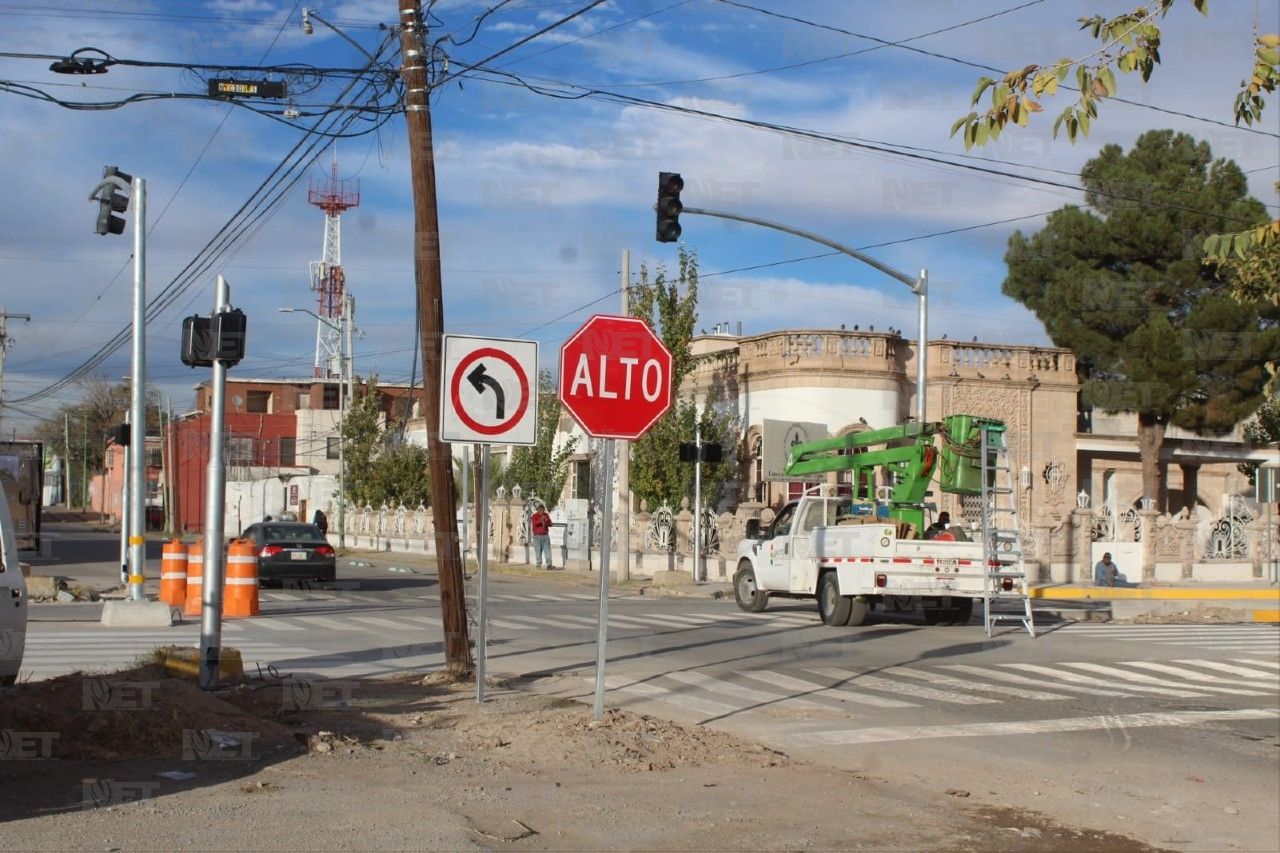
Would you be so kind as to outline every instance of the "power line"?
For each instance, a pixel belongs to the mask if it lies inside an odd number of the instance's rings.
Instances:
[[[1082,193],[1089,192],[1118,201],[1136,202],[1152,207],[1204,215],[1204,211],[1167,202],[1153,201],[1147,198],[1128,196],[1105,190],[1088,190],[1075,184],[963,162],[958,162],[919,152],[890,147],[893,143],[876,144],[797,127],[727,115],[697,108],[656,101],[596,88],[591,88],[560,81],[542,81],[548,84],[581,90],[575,93],[556,92],[533,85],[519,75],[495,69],[467,66],[467,70],[473,70],[496,75],[503,79],[481,77],[473,78],[483,81],[521,87],[540,95],[566,100],[577,100],[594,97],[619,103],[687,115],[792,136],[837,144],[899,158],[930,163],[991,176]],[[1224,222],[1235,222],[1250,226],[1258,223],[1224,215],[1220,217]]]
[[[767,9],[736,0],[718,0],[725,4],[756,12],[767,16],[875,42],[885,47],[894,47],[1004,76],[1008,74],[1007,70],[916,47],[845,29],[831,25]],[[1115,95],[1106,99],[1128,105],[1251,133],[1280,138],[1280,133],[1275,133],[1248,126],[1243,126],[1202,116],[1127,99]],[[1079,91],[1064,83],[1059,88],[1075,91]]]
[[[911,42],[946,33],[1006,15],[1044,2],[1044,0],[1029,0],[1024,3],[975,18],[907,38],[874,46],[798,62],[728,74],[681,80],[624,83],[618,84],[612,83],[608,85],[619,88],[660,87],[722,81],[747,77],[806,67],[874,52],[893,46],[901,46]]]
[[[590,3],[569,14],[522,38],[482,60],[478,65],[483,65],[499,58],[557,28],[566,24],[587,12],[603,4],[609,0],[594,0]],[[451,74],[440,80],[437,85],[441,86],[457,78],[461,74]]]
[[[259,185],[252,195],[228,220],[220,230],[147,306],[147,323],[151,322],[173,303],[230,250],[234,253],[243,245],[237,238],[260,221],[272,214],[327,146],[320,125],[326,119],[320,118],[303,136]],[[82,364],[58,380],[17,402],[29,402],[45,397],[89,374],[128,341],[132,327],[125,327]],[[354,114],[341,114],[332,120],[330,128],[356,120]],[[375,56],[380,56],[394,36],[388,36],[379,47]],[[340,97],[344,96],[361,81],[353,78]],[[374,86],[373,81],[366,81],[359,97]],[[264,194],[276,193],[272,199],[258,198]]]

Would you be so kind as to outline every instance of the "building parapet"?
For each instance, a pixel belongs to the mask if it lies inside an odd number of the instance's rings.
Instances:
[[[929,341],[929,372],[930,376],[1022,380],[1037,380],[1042,383],[1078,385],[1075,354],[1069,349],[980,343],[965,343],[942,340]]]

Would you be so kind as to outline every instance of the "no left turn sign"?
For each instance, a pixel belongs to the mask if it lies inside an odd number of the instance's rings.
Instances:
[[[537,403],[537,343],[532,341],[484,338],[446,334],[443,338],[443,354],[440,429],[441,440],[451,442],[532,445],[536,443]]]

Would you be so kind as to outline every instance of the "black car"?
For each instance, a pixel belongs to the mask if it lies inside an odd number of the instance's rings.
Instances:
[[[257,550],[260,580],[314,580],[332,583],[336,578],[336,553],[319,529],[313,524],[294,522],[260,522],[249,526],[242,534],[242,538],[252,540]]]

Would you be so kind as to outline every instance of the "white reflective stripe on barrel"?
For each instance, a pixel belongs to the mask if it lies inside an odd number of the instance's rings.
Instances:
[[[184,572],[162,572],[161,579],[167,579],[174,580],[182,578],[183,580],[189,576]]]
[[[225,580],[225,585],[243,585],[256,586],[258,582],[257,578],[246,578],[230,577]]]

